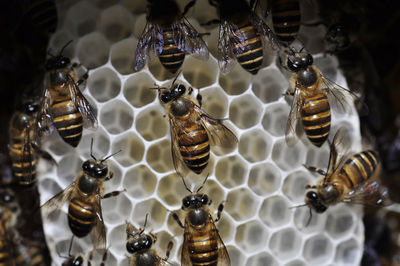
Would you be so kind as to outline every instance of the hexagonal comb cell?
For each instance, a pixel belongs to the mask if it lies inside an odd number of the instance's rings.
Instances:
[[[318,215],[317,213],[309,212],[311,211],[309,207],[307,206],[302,206],[303,207],[299,207],[295,208],[294,217],[294,223],[298,230],[304,233],[313,233],[317,231],[319,232],[320,231],[324,230],[327,216],[325,212],[324,215]],[[301,206],[303,204],[303,203],[299,205]],[[329,208],[328,212],[331,210]]]
[[[360,245],[356,240],[352,238],[344,242],[339,244],[337,247],[337,252],[335,258],[335,263],[337,263],[343,265],[353,265],[357,264],[360,259],[362,247]]]
[[[245,162],[239,156],[235,155],[220,159],[216,166],[215,174],[217,178],[221,183],[223,185],[228,188],[232,188],[243,184],[246,177],[247,171],[247,167]]]
[[[292,261],[284,265],[285,266],[305,266],[307,265],[304,261],[300,260],[296,260]]]
[[[316,57],[314,60],[314,64],[318,67],[324,76],[325,77],[333,81],[337,80],[336,79],[337,73],[338,62],[333,56],[329,55],[321,57]]]
[[[147,166],[143,165],[138,166],[133,168],[127,171],[124,177],[123,187],[127,189],[127,194],[134,198],[138,199],[147,197],[151,195],[154,191],[157,184],[157,177]]]
[[[274,145],[272,151],[272,158],[275,163],[283,170],[287,171],[295,168],[301,166],[304,162],[305,147],[299,144],[292,147],[287,146],[284,139],[276,141]]]
[[[206,61],[196,59],[191,56],[187,56],[182,67],[183,71],[183,75],[186,80],[195,88],[201,88],[209,86],[215,83],[218,70],[217,63],[213,60],[210,59]]]
[[[264,265],[275,266],[279,265],[277,261],[274,259],[272,255],[267,252],[262,252],[255,255],[249,257],[249,258],[247,261],[246,266],[262,266]]]
[[[227,74],[225,75],[221,74],[219,77],[219,83],[225,92],[230,95],[239,95],[246,91],[249,88],[251,80],[251,74],[250,74],[237,64],[236,64],[233,70]]]
[[[289,206],[288,202],[281,196],[273,196],[264,200],[261,206],[259,213],[260,218],[264,223],[270,227],[275,227],[284,225],[289,222],[290,218],[291,218],[291,214],[288,210]]]
[[[115,5],[106,9],[102,11],[98,25],[99,30],[111,41],[114,42],[118,41],[130,35],[132,30],[133,20],[132,15],[126,9],[119,5]]]
[[[327,264],[332,257],[334,251],[332,242],[323,234],[318,234],[306,240],[303,251],[303,256],[310,265],[316,265]]]
[[[254,252],[258,251],[262,249],[266,246],[268,236],[268,232],[265,226],[257,220],[253,220],[240,225],[239,225],[236,232],[235,241],[241,249],[247,252]]]
[[[68,29],[74,33],[75,35],[82,36],[88,33],[93,32],[96,26],[96,22],[100,12],[91,2],[87,1],[79,1],[67,11],[65,19],[65,24],[68,25]]]
[[[158,188],[157,189],[157,193],[160,198],[167,204],[171,206],[181,206],[183,197],[187,195],[187,191],[183,189],[183,186],[181,178],[175,173],[162,177],[162,178],[159,182]]]
[[[142,72],[128,78],[125,82],[123,90],[123,93],[127,101],[132,105],[137,108],[141,107],[150,103],[153,102],[157,94],[157,90],[151,90],[148,88],[154,88],[154,80],[146,73]]]
[[[230,257],[231,262],[234,262],[238,264],[236,265],[244,265],[245,261],[246,261],[246,257],[242,252],[241,250],[236,247],[232,245],[227,245],[229,246],[226,246],[228,253]]]
[[[112,70],[108,68],[102,68],[90,73],[87,84],[87,86],[91,94],[96,100],[100,102],[104,102],[112,99],[116,97],[119,93],[121,89],[121,82],[119,78],[116,73]]]
[[[246,129],[256,125],[259,121],[261,117],[262,111],[262,107],[258,100],[254,96],[250,95],[245,95],[237,98],[233,100],[230,106],[229,113],[229,117],[232,122],[237,126],[242,129]]]
[[[253,79],[252,88],[253,92],[260,100],[266,103],[274,102],[281,98],[283,93],[289,88],[289,84],[287,80],[280,71],[274,68],[267,68],[261,70],[257,76]]]
[[[315,181],[310,174],[311,173],[304,172],[307,170],[300,170],[294,172],[290,174],[285,178],[284,183],[282,188],[282,192],[291,200],[294,202],[300,202],[304,201],[305,193],[306,189],[305,188],[306,185],[312,185],[316,182]]]
[[[136,38],[128,38],[130,39],[125,39],[119,42],[114,44],[111,48],[111,63],[118,72],[123,75],[130,74],[134,72],[134,61],[135,49],[138,42]]]
[[[143,201],[136,204],[134,209],[132,218],[130,220],[138,224],[143,225],[147,212],[148,214],[147,228],[160,228],[166,220],[166,216],[168,211],[158,200],[154,199],[150,199]]]
[[[274,136],[284,136],[285,134],[287,121],[290,110],[290,107],[286,104],[282,103],[278,103],[278,104],[271,105],[266,108],[265,113],[262,119],[262,127]]]
[[[139,133],[148,141],[152,141],[153,140],[158,139],[166,135],[169,129],[168,120],[164,117],[164,110],[162,110],[161,106],[156,106],[158,107],[153,107],[146,109],[142,111],[137,115],[136,122],[136,128]]]
[[[124,132],[132,127],[133,121],[133,112],[131,107],[125,103],[119,100],[113,100],[104,105],[101,110],[100,115],[100,120],[108,132],[112,134],[118,134]]]
[[[228,194],[226,201],[225,209],[235,220],[240,221],[248,219],[252,217],[256,214],[256,211],[258,203],[258,199],[251,193],[249,189],[245,188],[240,188],[230,191]]]
[[[85,134],[84,134],[78,147],[79,155],[80,153],[83,157],[83,158],[87,159],[91,158],[91,155],[100,160],[100,159],[104,158],[108,155],[110,148],[110,140],[107,134],[104,129],[100,128],[99,128],[95,131],[89,131]],[[91,143],[93,139],[92,154],[91,153]]]
[[[106,63],[108,59],[109,51],[109,45],[107,40],[99,33],[95,32],[86,35],[79,39],[76,50],[76,54],[78,58],[80,63],[88,69],[92,69],[100,66]]]
[[[242,134],[239,143],[239,152],[247,161],[252,162],[256,162],[260,161],[265,160],[270,153],[272,141],[270,137],[261,130],[259,129],[255,129]]]
[[[132,204],[125,194],[125,192],[121,192],[118,196],[110,198],[104,199],[101,202],[103,213],[104,218],[108,223],[115,224],[120,223],[120,221],[123,221],[129,218],[130,214],[132,210]],[[107,193],[112,191],[107,190],[106,194]]]
[[[220,87],[211,87],[213,88],[208,88],[204,90],[201,90],[200,92],[202,96],[202,108],[210,115],[215,118],[220,119],[225,118],[226,112],[228,107],[228,103],[226,95],[223,92]]]
[[[348,208],[341,208],[341,209],[334,212],[329,213],[327,220],[326,227],[327,232],[329,233],[331,237],[335,239],[343,237],[348,236],[351,231],[354,230],[354,226],[356,225],[355,220],[350,209]]]
[[[302,239],[301,235],[297,231],[292,228],[286,228],[274,233],[271,237],[269,244],[269,247],[272,251],[275,256],[283,260],[285,260],[289,258],[294,257],[299,253],[301,249]]]
[[[264,164],[259,164],[252,167],[249,174],[248,185],[256,194],[261,196],[265,196],[274,192],[280,187],[281,179],[281,175],[279,169],[270,163],[262,163]]]
[[[169,140],[162,140],[162,141],[152,144],[148,149],[146,160],[153,170],[157,171],[158,172],[165,172],[173,170],[174,168],[172,161],[172,158],[170,145],[171,145]]]
[[[127,133],[123,135],[116,138],[112,144],[112,153],[116,152],[120,150],[122,151],[114,156],[114,159],[123,166],[127,167],[138,162],[142,160],[144,152],[144,145],[142,141],[138,138],[136,134],[132,133]]]

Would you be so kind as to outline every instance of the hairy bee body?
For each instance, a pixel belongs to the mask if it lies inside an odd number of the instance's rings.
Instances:
[[[74,235],[80,238],[85,236],[89,234],[94,226],[96,219],[96,214],[95,209],[92,202],[88,201],[88,202],[83,200],[79,198],[74,198],[69,202],[68,217],[68,223],[71,230]]]
[[[12,265],[13,253],[13,249],[10,237],[8,234],[7,230],[4,226],[4,222],[0,225],[0,265],[3,266]]]
[[[166,25],[161,27],[162,28],[163,44],[162,51],[159,55],[159,59],[163,66],[172,73],[176,73],[178,69],[182,66],[185,56],[185,51],[179,48],[177,44],[175,39],[175,35],[173,29],[170,25]]]
[[[24,266],[28,265],[33,266],[43,266],[47,265],[44,259],[41,249],[38,247],[33,246],[29,247],[25,246],[24,247],[22,243],[19,243],[18,254],[15,259],[15,265],[18,266]]]
[[[297,36],[299,31],[301,18],[299,0],[273,0],[271,9],[273,26],[276,35],[278,39],[283,45],[288,46],[294,41]]]

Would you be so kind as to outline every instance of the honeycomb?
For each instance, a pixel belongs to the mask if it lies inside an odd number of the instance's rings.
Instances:
[[[331,207],[322,215],[313,214],[310,224],[306,226],[309,216],[309,208],[290,208],[304,203],[305,184],[315,184],[320,177],[307,172],[302,164],[327,167],[329,152],[328,144],[317,150],[304,136],[293,148],[286,145],[284,135],[291,100],[281,94],[288,88],[289,73],[279,67],[272,52],[265,54],[265,67],[255,76],[251,76],[238,65],[227,75],[221,75],[216,58],[218,27],[202,28],[201,23],[216,17],[214,10],[206,1],[199,1],[188,15],[188,19],[199,32],[211,32],[205,39],[210,49],[210,58],[204,62],[187,55],[178,81],[201,90],[204,111],[218,118],[230,118],[224,123],[233,130],[239,139],[238,147],[233,150],[212,152],[209,164],[203,173],[209,173],[209,179],[203,189],[213,200],[211,211],[216,212],[219,203],[225,200],[225,208],[217,227],[229,253],[233,265],[356,265],[361,261],[364,230],[360,208],[341,204]],[[58,162],[58,167],[41,160],[39,166],[39,186],[42,203],[70,184],[81,169],[81,163],[90,157],[90,139],[94,139],[93,153],[98,159],[121,149],[120,153],[107,160],[115,178],[105,183],[106,192],[126,188],[118,197],[102,200],[102,207],[107,233],[109,252],[107,265],[128,265],[128,253],[125,248],[125,220],[129,221],[138,228],[142,226],[148,212],[147,230],[156,234],[159,240],[153,245],[163,257],[168,242],[172,239],[174,243],[169,262],[179,265],[183,231],[173,219],[171,213],[176,211],[182,219],[181,200],[188,193],[174,170],[171,157],[169,125],[155,90],[150,90],[154,85],[169,86],[173,78],[156,59],[137,74],[132,69],[135,48],[145,23],[145,1],[92,0],[88,1],[58,1],[59,27],[50,40],[49,49],[57,52],[68,40],[75,40],[63,53],[90,70],[84,94],[97,111],[99,124],[97,131],[84,130],[83,137],[76,150],[69,146],[55,132],[44,141],[43,146]],[[60,266],[62,261],[57,252],[66,255],[71,235],[67,222],[67,205],[59,212],[44,218],[44,228],[54,264]],[[346,126],[352,133],[354,151],[360,151],[359,121],[353,106],[349,114],[333,113],[331,137],[340,126]],[[327,77],[346,88],[346,81],[338,69],[336,57],[316,54],[315,63]],[[313,54],[321,53],[323,32],[320,27],[301,27],[300,38]],[[92,247],[89,237],[81,239],[75,238],[72,253],[82,252],[87,256]],[[315,7],[310,7],[308,1],[302,1],[305,21],[312,18]],[[188,176],[188,183],[197,188],[205,178],[201,176]],[[95,261],[100,261],[102,254],[96,254]],[[184,0],[178,4],[184,7]]]

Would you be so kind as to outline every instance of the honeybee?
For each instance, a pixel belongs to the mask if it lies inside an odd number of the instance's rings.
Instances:
[[[22,266],[26,265],[35,266],[44,266],[49,265],[49,262],[46,262],[43,254],[43,250],[45,249],[44,245],[41,243],[37,243],[37,241],[32,241],[23,238],[19,239],[18,238],[18,243],[14,246],[16,246],[16,251],[17,255],[15,257],[14,262],[16,266]]]
[[[172,73],[176,73],[183,63],[185,57],[185,53],[191,54],[201,59],[208,59],[208,49],[200,34],[196,30],[188,21],[184,16],[188,10],[194,3],[194,1],[189,2],[182,14],[178,6],[174,0],[148,0],[147,17],[147,23],[143,32],[139,39],[135,54],[134,70],[139,72],[144,66],[147,59],[153,60],[157,54],[161,63],[166,69]]]
[[[15,232],[14,227],[16,223],[17,212],[18,208],[16,201],[15,195],[13,191],[9,189],[3,189],[3,187],[0,191],[0,265],[13,265],[14,256],[15,252],[15,242],[14,240],[15,236]]]
[[[68,223],[73,235],[79,238],[85,237],[90,233],[91,238],[94,245],[95,249],[105,248],[106,240],[106,234],[101,207],[101,200],[110,197],[117,196],[121,191],[114,191],[104,195],[104,182],[109,180],[113,177],[113,173],[104,162],[116,153],[112,154],[101,160],[97,160],[92,153],[93,138],[91,144],[91,155],[92,159],[85,161],[82,166],[83,171],[79,173],[72,184],[42,205],[43,210],[47,214],[62,207],[65,202],[69,201],[68,218]]]
[[[210,5],[217,7],[220,18],[219,20],[220,24],[218,46],[218,60],[220,69],[224,74],[228,73],[231,69],[236,59],[246,71],[254,75],[257,74],[262,65],[263,57],[264,37],[271,44],[273,48],[277,49],[279,45],[272,31],[261,18],[257,16],[245,0],[209,0]],[[205,24],[210,24],[216,22],[213,20]]]
[[[88,77],[87,73],[83,75],[82,79],[77,79],[74,69],[78,64],[72,64],[69,58],[62,55],[63,50],[71,43],[69,41],[61,50],[59,54],[48,59],[46,63],[46,68],[47,72],[43,100],[38,122],[42,132],[49,134],[52,132],[54,126],[64,141],[74,147],[78,145],[82,136],[84,122],[88,122],[84,126],[95,128],[97,127],[97,121],[95,111],[80,91],[79,87]]]
[[[184,228],[184,241],[181,253],[181,260],[182,266],[193,265],[219,265],[230,266],[230,259],[228,253],[224,244],[215,225],[215,222],[219,221],[224,207],[223,202],[220,203],[217,214],[217,218],[214,220],[207,205],[210,205],[212,202],[206,194],[199,193],[207,180],[208,175],[195,194],[184,184],[190,195],[186,196],[182,201],[182,210],[186,210],[185,225],[182,224],[176,213],[171,214],[180,227]]]
[[[81,254],[75,255],[71,255],[71,251],[73,239],[73,237],[72,236],[70,243],[68,254],[68,256],[61,255],[57,249],[58,256],[66,259],[62,264],[62,266],[79,266],[83,265],[85,259],[83,255]],[[104,254],[103,255],[102,260],[100,264],[100,266],[104,266],[107,259],[108,254],[108,250],[105,250]],[[88,262],[87,260],[87,265],[90,266],[92,265],[91,262],[93,258],[94,249],[90,253]]]
[[[199,93],[196,101],[191,95],[193,89],[189,87],[189,93],[186,94],[187,88],[181,84],[175,84],[175,79],[170,88],[158,87],[160,101],[166,105],[166,112],[170,122],[171,140],[173,163],[176,171],[181,177],[185,177],[190,170],[197,174],[201,173],[208,163],[210,152],[210,145],[225,147],[230,147],[238,141],[233,132],[223,125],[222,120],[213,118],[206,113],[201,107],[201,96]]]
[[[289,146],[293,146],[297,142],[298,138],[295,130],[298,122],[301,118],[304,131],[312,144],[319,147],[325,142],[329,135],[331,122],[331,105],[336,108],[339,108],[345,111],[351,106],[354,95],[348,90],[336,84],[323,76],[319,69],[313,63],[313,59],[312,55],[306,52],[297,52],[292,55],[289,55],[287,61],[287,67],[290,71],[294,72],[290,79],[290,86],[294,91],[286,93],[289,95],[294,95],[294,97],[286,127],[286,142]]]
[[[330,155],[328,168],[326,172],[321,169],[310,166],[304,166],[310,171],[318,173],[325,176],[314,186],[307,186],[305,198],[305,205],[318,213],[322,213],[326,211],[329,206],[340,202],[351,203],[358,203],[366,205],[379,206],[384,206],[391,203],[388,196],[387,190],[382,187],[376,180],[376,171],[379,164],[379,160],[378,156],[374,151],[370,150],[363,151],[349,156],[348,151],[350,146],[350,142],[345,142],[343,136],[344,129],[342,128],[337,131],[330,147]]]
[[[151,233],[147,234],[143,234],[146,226],[147,220],[147,214],[146,217],[143,229],[141,227],[136,233],[132,224],[126,221],[126,226],[127,240],[126,245],[127,251],[133,255],[130,261],[130,266],[139,266],[143,265],[152,266],[161,266],[169,264],[168,260],[171,250],[173,246],[173,242],[171,240],[168,244],[165,258],[159,257],[155,250],[151,248],[152,244],[156,242],[157,237]]]

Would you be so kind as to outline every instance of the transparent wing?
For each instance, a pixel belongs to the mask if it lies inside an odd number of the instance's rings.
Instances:
[[[186,18],[184,18],[179,21],[179,26],[181,30],[182,37],[184,41],[184,49],[187,53],[191,54],[195,57],[200,59],[207,60],[209,55],[208,49],[206,44],[201,37],[201,36],[197,31],[189,22]]]
[[[72,198],[73,198],[76,193],[76,185],[75,180],[74,182],[70,184],[67,188],[60,192],[50,199],[40,207],[45,215],[47,216],[48,215],[55,210],[59,209],[68,201]]]
[[[240,44],[240,39],[235,33],[233,29],[233,25],[226,21],[222,21],[220,27],[219,33],[218,48],[218,59],[219,67],[223,74],[227,74],[232,68],[235,62],[234,55],[232,51],[232,47],[236,44]],[[239,45],[239,50],[241,47]]]
[[[97,197],[97,198],[95,206],[94,205],[97,217],[95,225],[90,234],[91,239],[95,249],[105,250],[106,248],[106,231],[102,214],[101,203],[101,198],[99,194],[95,196]]]
[[[184,128],[181,123],[175,120],[175,118],[171,116],[169,120],[170,120],[171,143],[171,148],[172,156],[174,167],[178,175],[179,175],[183,178],[187,177],[186,176],[190,171],[183,160],[183,158],[180,152],[178,144],[178,131],[183,130],[184,130]]]
[[[342,127],[337,130],[337,131],[330,146],[330,155],[326,178],[332,174],[336,171],[337,171],[341,168],[347,157],[351,146],[350,138],[346,135],[346,129]]]
[[[328,92],[328,96],[329,102],[332,108],[343,112],[347,112],[351,111],[351,107],[354,103],[354,100],[358,99],[358,96],[353,93],[349,90],[345,88],[340,86],[334,82],[324,77],[322,77],[322,79],[324,87]]]
[[[286,142],[288,146],[292,146],[296,144],[298,140],[298,136],[296,132],[297,124],[299,123],[300,119],[300,111],[302,104],[302,98],[300,95],[300,90],[296,88],[295,88],[293,100],[286,127],[285,138]]]
[[[273,50],[278,51],[282,49],[282,47],[274,33],[271,29],[265,22],[265,21],[254,13],[252,13],[251,16],[251,22],[257,29],[259,34],[262,36],[265,41],[269,43],[269,44]]]
[[[38,126],[40,130],[39,129],[40,136],[43,132],[45,135],[49,135],[53,132],[54,128],[53,123],[53,119],[50,110],[51,100],[51,96],[48,88],[46,87],[43,94],[43,98],[40,110],[38,114],[37,121]],[[50,86],[49,81],[47,76],[46,81],[46,86]]]
[[[147,58],[151,61],[157,56],[161,53],[161,50],[163,46],[163,40],[162,36],[161,31],[157,25],[152,23],[147,22],[142,34],[139,39],[135,53],[134,66],[134,70],[137,71],[141,70],[145,66]]]
[[[229,256],[225,246],[219,234],[218,230],[215,225],[213,218],[209,214],[208,223],[208,229],[210,233],[210,239],[215,239],[217,240],[218,248],[218,265],[231,265]]]
[[[98,125],[96,112],[81,92],[71,76],[67,74],[68,80],[69,78],[68,86],[72,100],[75,104],[84,119],[85,125],[85,127],[89,127],[95,129],[96,129]]]
[[[390,205],[392,202],[389,197],[387,189],[374,180],[367,180],[355,188],[356,189],[351,191],[346,195],[345,195],[342,201],[348,203],[353,203],[362,204],[368,206],[377,207],[375,206],[381,207]]]
[[[33,177],[36,165],[33,165],[34,156],[35,156],[34,152],[34,148],[32,147],[32,143],[30,131],[30,126],[28,125],[25,129],[25,135],[23,147],[22,158],[22,162],[29,162],[29,166],[28,168],[30,172],[29,179],[30,180],[21,180],[20,178],[19,182],[23,182],[23,183],[27,182],[30,183],[33,181]]]

